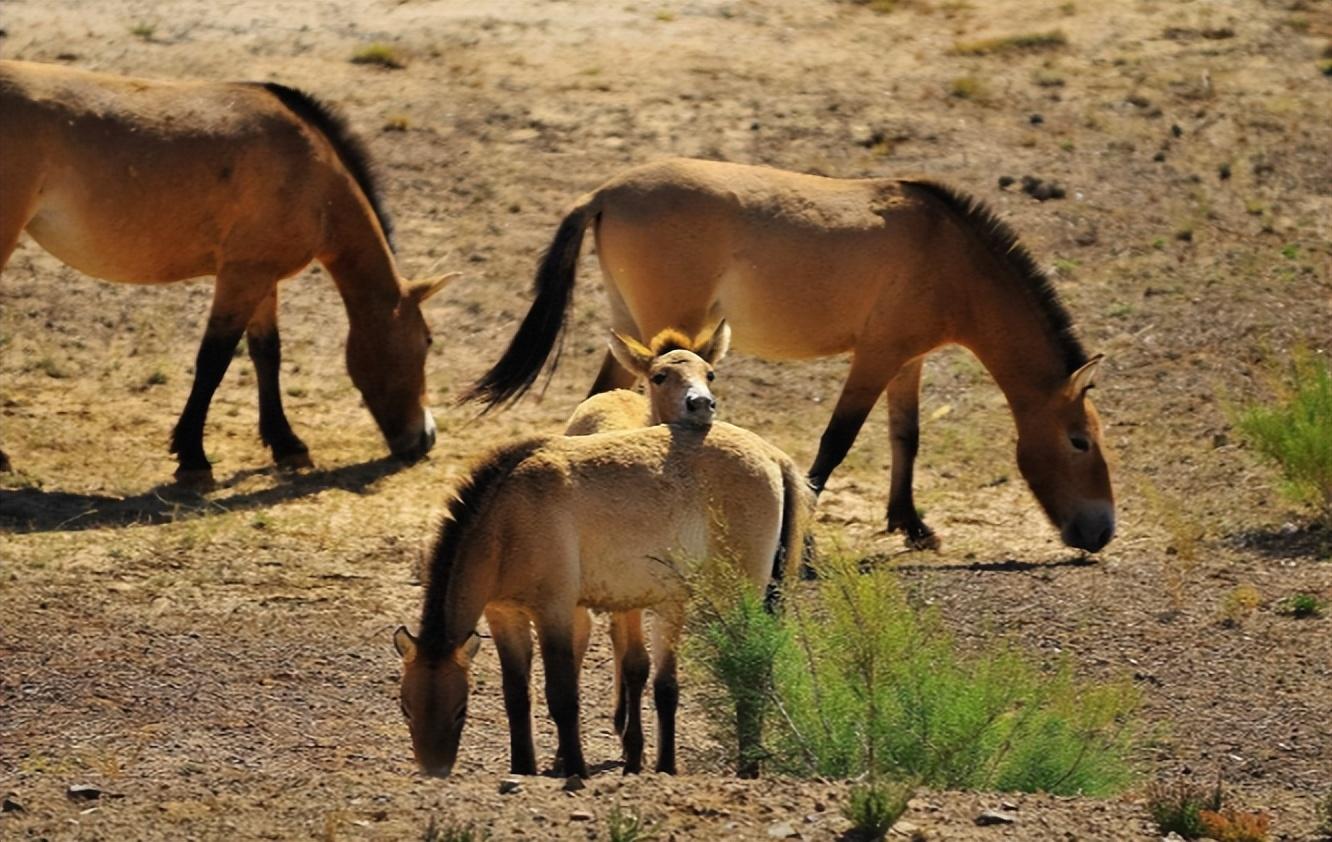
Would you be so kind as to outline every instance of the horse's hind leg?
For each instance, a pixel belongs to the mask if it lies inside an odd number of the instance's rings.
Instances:
[[[546,693],[549,712],[557,727],[558,741],[557,757],[561,760],[562,775],[584,777],[589,776],[581,745],[579,689],[574,643],[571,623],[554,623],[544,618],[539,623],[538,632],[545,675]]]
[[[641,773],[644,742],[642,719],[642,698],[649,674],[650,664],[648,652],[643,638],[641,609],[613,614],[611,622],[611,636],[615,651],[616,680],[614,721],[616,732],[621,736],[624,755],[624,774]]]
[[[211,466],[203,450],[203,433],[210,402],[228,367],[237,345],[257,307],[277,280],[270,275],[257,273],[253,267],[227,265],[219,272],[215,285],[213,302],[204,336],[197,355],[194,381],[185,407],[172,433],[171,452],[177,454],[179,466],[175,475],[181,480],[211,478]]]
[[[939,539],[920,517],[914,504],[913,489],[913,471],[919,443],[919,394],[923,357],[919,357],[905,364],[887,386],[892,454],[890,489],[887,513],[887,531],[891,533],[897,531],[905,531],[908,546],[914,549],[939,549]]]
[[[537,771],[531,721],[530,675],[533,647],[529,620],[524,614],[487,608],[486,616],[501,662],[504,703],[509,724],[511,761],[510,771],[514,774],[535,775]]]
[[[658,752],[656,771],[668,774],[676,774],[676,716],[679,698],[676,652],[683,622],[682,608],[666,608],[655,613],[653,627],[653,687],[658,726],[657,732]]]
[[[277,322],[277,289],[275,285],[272,290],[259,304],[246,329],[248,351],[256,371],[259,403],[259,427],[262,440],[271,450],[275,461],[280,467],[292,469],[312,466],[307,447],[292,430],[282,406],[280,383],[281,345]]]
[[[850,371],[828,425],[822,435],[816,459],[808,474],[809,483],[817,493],[821,492],[832,472],[843,461],[865,420],[892,377],[896,374],[902,363],[894,354],[857,348],[854,354]]]
[[[26,167],[17,166],[0,168],[0,191],[6,196],[0,204],[0,274],[2,274],[23,230],[31,219],[36,201],[37,182],[42,175],[34,165]],[[0,449],[0,472],[8,472],[12,470],[11,462],[4,452]]]

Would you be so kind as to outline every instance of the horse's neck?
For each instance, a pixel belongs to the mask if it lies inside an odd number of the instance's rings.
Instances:
[[[441,650],[436,654],[447,655],[452,653],[443,650],[461,645],[475,631],[486,605],[494,594],[483,592],[485,583],[494,579],[490,576],[478,575],[477,563],[484,559],[474,557],[470,547],[463,545],[447,571],[441,571],[442,580],[431,579],[427,601],[428,609],[422,619],[421,638]]]
[[[354,319],[359,316],[391,312],[399,303],[402,293],[393,256],[377,222],[365,209],[358,205],[339,209],[330,215],[329,251],[319,259],[327,268],[345,303],[350,317]]]

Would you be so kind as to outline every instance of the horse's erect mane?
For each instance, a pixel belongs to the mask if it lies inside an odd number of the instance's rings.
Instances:
[[[905,183],[934,197],[966,223],[966,227],[978,237],[995,258],[1009,267],[1020,280],[1020,291],[1026,295],[1042,317],[1070,375],[1088,361],[1088,356],[1076,334],[1072,317],[1063,304],[1048,274],[1041,268],[1010,226],[982,201],[947,185],[927,180],[912,180]]]
[[[648,344],[648,347],[654,356],[660,356],[675,350],[684,350],[696,353],[703,343],[691,338],[682,332],[674,328],[666,328],[654,336]]]
[[[536,450],[548,441],[549,437],[534,437],[499,446],[486,453],[472,468],[455,490],[448,504],[440,535],[430,559],[419,637],[419,645],[423,654],[432,658],[444,657],[464,640],[451,641],[443,639],[450,582],[454,567],[467,533],[483,512],[496,487]]]
[[[345,119],[328,105],[304,91],[271,82],[255,83],[272,94],[293,114],[316,129],[328,139],[339,159],[360,188],[378,221],[387,242],[392,250],[392,222],[383,206],[378,182],[369,153],[362,142],[351,129]]]

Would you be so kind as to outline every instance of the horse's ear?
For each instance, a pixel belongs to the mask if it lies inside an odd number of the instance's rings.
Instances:
[[[416,659],[417,651],[417,640],[411,634],[405,626],[400,626],[393,635],[394,646],[399,655],[403,658],[404,664],[409,664]]]
[[[1089,389],[1093,387],[1095,378],[1099,368],[1104,359],[1104,354],[1096,354],[1077,370],[1069,376],[1068,389],[1071,396],[1080,397]]]
[[[451,272],[434,278],[417,281],[408,281],[404,293],[405,297],[411,298],[419,305],[427,300],[455,280],[463,276],[461,272]]]
[[[472,660],[479,650],[481,642],[481,637],[474,632],[469,637],[456,651],[454,657],[459,666],[465,669],[469,667]]]
[[[611,353],[624,368],[637,376],[645,377],[649,374],[654,355],[650,349],[631,337],[612,331],[609,346]]]
[[[729,350],[731,338],[731,329],[724,318],[716,327],[710,335],[700,341],[696,340],[694,344],[697,349],[696,353],[711,365],[716,365],[723,359]]]

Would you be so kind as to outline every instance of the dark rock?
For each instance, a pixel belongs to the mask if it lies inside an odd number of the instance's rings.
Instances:
[[[1030,124],[1035,125],[1039,125],[1044,123],[1043,115],[1036,113],[1029,116],[1029,120]]]
[[[1015,182],[1014,178],[1008,175],[1001,175],[997,181],[998,185],[1001,189],[1005,189],[1010,186]]]
[[[1182,128],[1177,124],[1172,124],[1171,128],[1171,132],[1173,137],[1178,138],[1182,136],[1183,132]]]
[[[70,800],[77,801],[91,801],[96,800],[102,797],[104,793],[101,789],[95,786],[84,784],[72,784],[67,789],[66,795]]]
[[[985,810],[976,817],[975,822],[978,826],[989,826],[1005,824],[1012,824],[1018,821],[1016,817],[1008,813],[995,810]]]
[[[1231,177],[1232,171],[1229,163],[1222,163],[1218,168],[1218,177],[1222,180],[1227,180]]]
[[[0,812],[8,813],[15,812],[24,812],[25,808],[10,795],[6,795],[0,802]]]
[[[503,795],[521,792],[521,780],[516,777],[508,777],[501,780],[498,789],[499,794]]]

